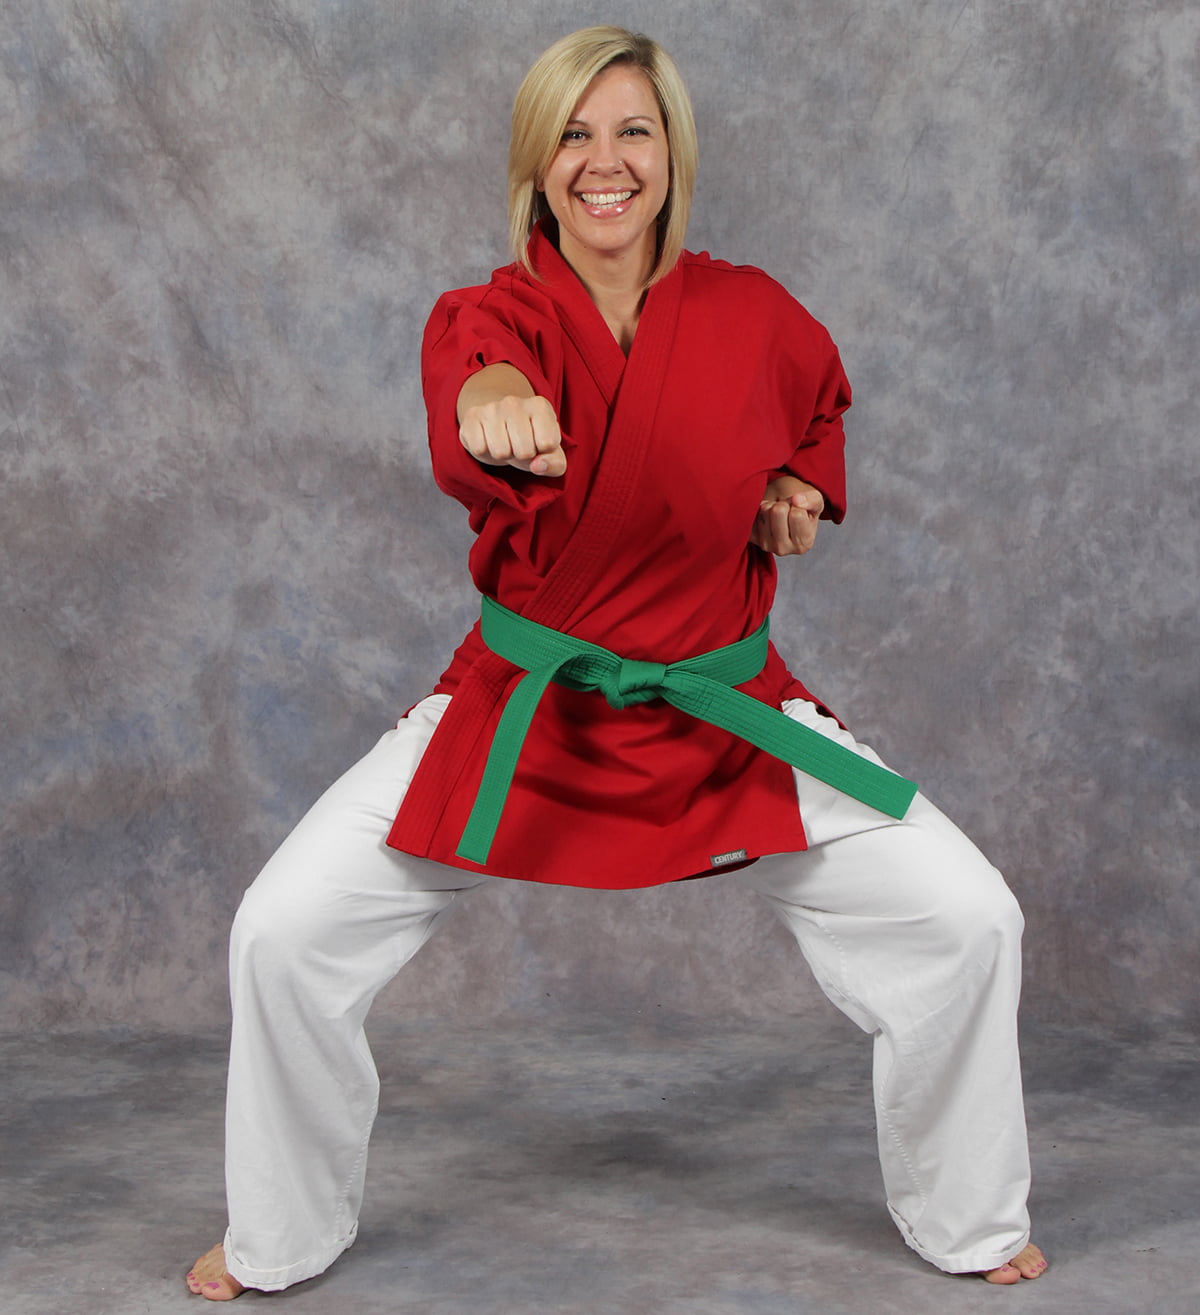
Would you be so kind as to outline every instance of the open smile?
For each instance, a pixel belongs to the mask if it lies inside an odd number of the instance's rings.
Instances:
[[[579,200],[589,212],[596,216],[623,214],[632,200],[637,194],[635,190],[603,191],[580,192],[576,194]]]

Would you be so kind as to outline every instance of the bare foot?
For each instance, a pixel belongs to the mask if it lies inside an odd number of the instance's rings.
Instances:
[[[1044,1273],[1047,1267],[1047,1263],[1040,1249],[1032,1244],[1028,1244],[1019,1254],[1006,1264],[998,1268],[985,1272],[982,1276],[986,1281],[996,1284],[1016,1284],[1022,1279],[1036,1279]]]
[[[240,1295],[246,1289],[226,1271],[223,1244],[218,1244],[198,1260],[186,1277],[187,1285],[192,1293],[200,1295],[212,1301],[229,1301]]]

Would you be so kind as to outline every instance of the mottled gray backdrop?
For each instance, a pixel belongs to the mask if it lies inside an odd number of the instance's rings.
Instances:
[[[531,59],[558,34],[604,19],[644,28],[674,51],[694,92],[703,156],[691,247],[768,268],[828,324],[842,348],[859,399],[850,417],[851,517],[803,561],[786,562],[775,634],[803,678],[956,817],[1007,872],[1028,913],[1027,1008],[1043,1017],[1119,1027],[1196,1024],[1200,934],[1197,900],[1198,566],[1197,334],[1200,12],[1184,0],[763,0],[596,4],[378,0],[6,0],[0,27],[0,429],[3,513],[0,776],[3,805],[3,1025],[114,1020],[175,1026],[224,1017],[224,937],[240,891],[309,800],[429,687],[472,617],[464,514],[435,490],[426,468],[416,357],[423,320],[440,290],[478,281],[504,259],[504,159],[511,92]],[[790,943],[762,909],[711,882],[621,895],[509,886],[477,895],[386,995],[380,1009],[468,1019],[595,1009],[755,1015],[825,1009]]]

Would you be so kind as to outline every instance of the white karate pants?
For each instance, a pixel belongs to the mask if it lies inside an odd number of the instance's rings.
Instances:
[[[727,878],[759,891],[794,935],[825,994],[874,1039],[874,1082],[879,1148],[889,1209],[909,1246],[943,1271],[966,1272],[995,1268],[1012,1258],[1028,1241],[1028,1168],[1016,1032],[1022,917],[1001,877],[958,830],[921,795],[898,823],[798,772],[795,779],[810,844],[808,852],[771,857]],[[461,890],[493,880],[396,852],[383,843],[394,813],[449,698],[435,695],[422,703],[316,803],[248,890],[236,918],[231,947],[232,1036],[227,1109],[228,1272],[248,1287],[278,1290],[322,1272],[354,1240],[379,1084],[362,1026],[374,996],[427,940]],[[868,756],[877,757],[803,700],[784,711]]]

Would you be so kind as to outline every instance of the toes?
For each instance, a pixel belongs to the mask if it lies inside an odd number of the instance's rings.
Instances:
[[[1048,1267],[1044,1255],[1036,1245],[1029,1244],[1010,1262],[1018,1271],[1023,1278],[1032,1279],[1039,1277]]]
[[[226,1301],[233,1300],[242,1293],[245,1289],[238,1281],[228,1274],[224,1274],[220,1279],[203,1283],[200,1287],[199,1294],[212,1301]]]
[[[993,1270],[987,1271],[982,1275],[987,1281],[997,1284],[1013,1284],[1023,1279],[1035,1279],[1041,1276],[1049,1266],[1038,1247],[1029,1244],[1019,1254],[1006,1264]]]
[[[1022,1263],[1014,1262],[1021,1276],[1027,1279],[1034,1279],[1041,1276],[1048,1267],[1047,1262],[1043,1259]]]

